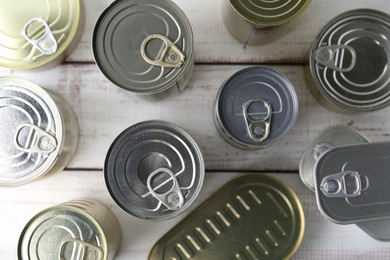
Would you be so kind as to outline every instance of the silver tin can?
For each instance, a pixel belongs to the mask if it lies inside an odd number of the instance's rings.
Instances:
[[[331,126],[322,131],[318,136],[314,139],[306,150],[301,159],[299,166],[299,172],[301,179],[306,186],[313,191],[315,191],[314,178],[314,168],[317,161],[320,156],[330,150],[331,148],[345,145],[365,143],[369,143],[370,141],[356,130],[350,127],[341,125]]]
[[[341,112],[365,112],[377,110],[389,105],[390,99],[390,71],[387,64],[390,59],[390,46],[388,42],[390,35],[390,16],[378,11],[366,9],[358,9],[341,14],[330,21],[322,30],[314,41],[310,54],[310,70],[315,83],[311,89],[315,97],[328,108]]]
[[[287,78],[281,74],[271,69],[263,67],[251,67],[242,70],[236,73],[223,83],[217,95],[215,105],[214,121],[217,129],[220,134],[226,141],[235,146],[242,149],[258,149],[268,147],[286,135],[294,125],[296,121],[298,113],[298,100],[294,88]]]
[[[285,33],[289,28],[286,24],[304,11],[311,1],[312,0],[290,0],[268,1],[238,0],[222,0],[222,19],[225,26],[231,35],[244,44],[257,45],[270,43]]]
[[[126,212],[141,219],[157,221],[166,220],[178,216],[190,207],[198,195],[204,179],[204,164],[202,155],[197,145],[190,135],[174,124],[162,121],[146,121],[132,126],[120,134],[113,142],[106,157],[104,170],[106,185],[113,199]]]
[[[161,1],[157,0],[118,0],[113,3],[102,13],[95,26],[93,37],[93,51],[96,62],[103,74],[113,83],[119,87],[132,93],[144,96],[165,93],[161,96],[165,96],[167,91],[171,93],[179,93],[183,91],[192,73],[194,65],[194,44],[193,35],[190,23],[180,8],[170,0]]]
[[[0,79],[0,144],[0,186],[9,187],[17,186],[26,184],[48,173],[52,173],[60,171],[67,165],[72,158],[77,148],[79,135],[79,130],[76,117],[69,105],[61,98],[54,93],[50,92],[27,80],[14,77],[4,77]]]
[[[63,259],[85,259],[108,260],[113,259],[120,244],[121,232],[119,223],[117,219],[110,209],[101,203],[93,200],[79,200],[72,201],[44,210],[33,217],[24,228],[20,237],[18,247],[18,259],[38,259],[42,260]]]

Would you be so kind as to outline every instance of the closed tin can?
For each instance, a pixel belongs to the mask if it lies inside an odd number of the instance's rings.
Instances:
[[[118,0],[113,3],[102,13],[95,26],[93,37],[93,51],[96,62],[103,74],[113,83],[119,87],[132,93],[144,96],[150,96],[154,94],[164,94],[159,96],[164,96],[168,93],[179,93],[183,91],[192,73],[194,65],[194,43],[192,30],[189,22],[182,10],[170,0]]]
[[[149,260],[167,259],[290,259],[298,248],[302,240],[304,232],[304,214],[300,201],[291,188],[277,179],[261,175],[251,175],[238,178],[225,185],[166,234],[154,245],[149,255]]]
[[[267,1],[239,0],[222,0],[222,18],[226,28],[233,37],[245,44],[255,45],[264,44],[271,42],[282,35],[288,30],[288,26],[281,26],[286,24],[304,11],[311,1],[309,0],[289,0]]]
[[[113,259],[120,244],[121,232],[118,220],[108,207],[98,201],[90,200],[78,200],[65,203],[59,205],[42,211],[33,217],[25,227],[21,234],[18,246],[18,259],[38,259],[42,260],[63,259],[85,259],[108,260]]]
[[[316,98],[328,108],[342,112],[365,112],[377,110],[389,105],[390,97],[390,71],[387,66],[390,58],[390,46],[388,42],[390,35],[390,16],[379,11],[366,9],[358,9],[341,14],[330,21],[321,31],[314,41],[310,54],[310,67],[312,76],[315,82],[311,90]]]
[[[294,125],[298,114],[298,100],[294,88],[287,78],[281,74],[271,69],[264,67],[251,67],[242,70],[236,73],[223,83],[216,97],[214,120],[217,129],[220,134],[226,141],[235,146],[242,149],[258,149],[268,147],[286,135]]]
[[[323,154],[330,150],[331,148],[345,145],[365,143],[369,143],[370,141],[356,130],[350,127],[341,125],[331,126],[322,131],[318,136],[314,139],[306,150],[301,159],[299,166],[299,171],[301,179],[306,186],[313,191],[315,191],[314,179],[315,169],[315,165],[318,159]]]
[[[162,121],[145,121],[130,127],[120,134],[113,142],[106,157],[104,170],[106,185],[113,199],[126,212],[141,219],[157,221],[166,220],[179,215],[189,208],[199,194],[204,178],[204,162],[198,146],[188,133],[174,124]]]
[[[79,130],[76,117],[69,105],[61,98],[54,93],[50,92],[27,80],[14,77],[4,77],[0,79],[0,144],[0,186],[7,187],[12,187],[26,184],[46,174],[61,171],[69,162],[72,158],[76,150],[79,136]]]
[[[1,0],[0,21],[0,66],[6,67],[12,69],[32,69],[44,66],[49,67],[58,64],[75,48],[81,35],[80,28],[80,0],[45,1],[32,1],[28,0],[14,1]]]

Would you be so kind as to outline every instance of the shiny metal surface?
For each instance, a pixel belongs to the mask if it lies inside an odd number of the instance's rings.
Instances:
[[[93,37],[93,51],[96,62],[100,69],[107,78],[116,85],[135,94],[144,95],[158,94],[169,89],[176,89],[176,93],[183,91],[192,72],[194,61],[194,41],[191,27],[185,15],[176,4],[169,0],[165,1],[151,0],[117,0],[103,12],[96,24]],[[169,59],[179,57],[181,61],[178,66],[172,66],[176,60]]]
[[[271,69],[264,67],[251,67],[242,70],[231,76],[221,87],[216,97],[214,121],[217,129],[223,138],[231,144],[239,148],[246,149],[257,149],[264,148],[271,145],[286,135],[294,125],[298,114],[298,100],[294,88],[288,80],[281,74]]]
[[[158,221],[172,218],[187,210],[196,198],[202,185],[205,171],[203,159],[200,151],[194,140],[185,131],[174,124],[162,121],[145,121],[130,127],[120,134],[112,144],[107,154],[104,169],[105,179],[108,190],[115,201],[124,211],[139,218]]]
[[[49,65],[53,65],[61,62],[74,46],[78,39],[80,14],[80,4],[79,0],[48,1],[39,0],[33,1],[25,0],[13,1],[1,0],[0,19],[0,66],[6,67],[12,69],[31,69]]]
[[[288,186],[275,178],[262,175],[248,175],[234,180],[225,185],[166,234],[155,244],[149,255],[149,260],[166,259],[262,259],[288,259],[292,257],[302,241],[304,230],[304,216],[302,207],[298,198]]]

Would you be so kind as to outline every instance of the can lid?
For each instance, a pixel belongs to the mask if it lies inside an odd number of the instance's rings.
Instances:
[[[368,111],[377,110],[389,104],[390,100],[390,71],[388,68],[388,62],[390,59],[390,46],[387,41],[390,37],[390,16],[384,13],[378,11],[366,9],[359,9],[344,13],[336,17],[327,24],[319,34],[316,39],[311,50],[310,65],[312,75],[318,88],[326,99],[342,108],[352,111]]]
[[[294,88],[287,78],[281,74],[271,69],[263,67],[251,67],[242,70],[236,73],[227,80],[221,87],[218,93],[216,101],[216,112],[217,128],[226,139],[233,144],[243,148],[262,148],[270,145],[285,135],[294,126],[298,112],[298,100]]]
[[[93,217],[76,207],[69,205],[60,205],[43,211],[34,216],[25,227],[20,237],[18,247],[18,259],[73,259],[76,252],[79,257],[76,259],[91,259],[102,260],[107,258],[107,243],[105,235],[101,227]]]
[[[304,184],[313,191],[315,191],[314,176],[315,163],[322,154],[330,150],[331,148],[346,145],[364,143],[369,143],[370,141],[356,130],[350,127],[341,125],[331,126],[322,131],[311,143],[303,155],[300,162],[299,166],[299,170],[300,176]]]
[[[237,12],[240,15],[246,20],[252,23],[258,24],[266,26],[275,26],[283,24],[288,22],[303,12],[312,0],[290,0],[268,1],[240,0],[229,0],[231,5]]]
[[[196,198],[202,185],[204,176],[204,162],[200,151],[194,140],[185,131],[174,124],[162,121],[146,121],[130,127],[120,134],[112,144],[107,155],[104,168],[106,185],[112,197],[121,208],[128,213],[142,219],[159,221],[172,218],[187,210]]]
[[[26,184],[46,173],[55,163],[63,145],[64,132],[61,114],[53,100],[45,90],[33,83],[24,79],[13,77],[4,77],[0,79],[0,144],[0,186],[14,186]]]
[[[372,143],[360,144],[337,147],[333,148],[319,158],[315,167],[315,182],[317,202],[322,214],[334,222],[342,224],[347,224],[386,219],[390,219],[390,190],[388,186],[390,178],[388,171],[390,167],[390,142],[384,142],[382,143]]]
[[[80,5],[79,0],[47,1],[33,1],[25,0],[23,1],[6,1],[2,3],[2,7],[0,11],[0,66],[7,67],[13,69],[30,69],[39,67],[48,63],[63,54],[74,38],[78,29],[80,10]]]
[[[166,234],[154,245],[149,255],[149,260],[160,259],[163,254],[165,259],[250,259],[290,259],[298,248],[302,240],[304,232],[304,213],[298,197],[287,185],[274,178],[262,175],[250,175],[237,178],[225,185]]]
[[[120,0],[113,3],[102,13],[95,26],[93,37],[93,51],[96,62],[100,69],[107,78],[116,85],[137,94],[154,94],[165,90],[174,85],[193,64],[193,35],[189,21],[179,7],[171,1],[147,0]]]

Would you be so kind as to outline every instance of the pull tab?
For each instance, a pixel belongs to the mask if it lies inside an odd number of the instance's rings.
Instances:
[[[263,99],[255,99],[247,102],[243,105],[243,113],[247,127],[248,132],[251,139],[256,142],[261,142],[268,138],[270,133],[270,128],[272,111],[271,104],[267,101]],[[254,103],[262,103],[267,110],[265,118],[257,120],[253,120],[249,115],[248,111],[249,107],[249,106]]]
[[[353,69],[356,63],[356,52],[351,46],[345,45],[332,45],[328,46],[323,46],[317,49],[315,53],[315,60],[320,64],[328,68],[341,72],[347,72]],[[345,50],[349,52],[352,58],[349,66],[345,68],[341,68],[336,65],[335,63],[335,59],[336,53],[339,50]]]
[[[356,172],[348,171],[343,172],[328,176],[323,179],[320,186],[320,190],[324,193],[325,196],[333,198],[350,198],[358,196],[361,194],[362,189],[361,176]]]
[[[314,157],[316,161],[320,156],[328,151],[332,148],[334,147],[334,146],[328,143],[319,143],[321,144],[317,144],[314,148]]]
[[[71,238],[63,241],[60,247],[58,258],[61,260],[102,260],[104,256],[104,251],[99,247],[95,245],[87,243],[83,241],[76,239]]]
[[[23,124],[17,131],[15,137],[15,145],[20,149],[26,152],[30,152],[43,153],[47,154],[51,153],[55,150],[57,146],[57,142],[55,138],[48,133],[42,129],[34,125],[28,124]],[[20,144],[18,140],[20,135],[23,130],[27,130],[29,133],[29,137],[25,145]]]
[[[180,187],[178,181],[176,177],[172,171],[166,168],[160,168],[152,172],[148,177],[147,182],[147,186],[149,190],[153,197],[154,197],[167,207],[168,209],[173,210],[177,210],[181,208],[183,206],[184,202],[184,198],[180,189]],[[172,187],[169,191],[164,194],[160,194],[156,193],[151,185],[151,181],[154,176],[158,174],[163,174],[165,173],[169,174],[173,182],[173,186]]]
[[[185,55],[166,37],[162,35],[157,34],[153,34],[144,39],[141,45],[141,54],[145,61],[150,64],[156,66],[167,67],[178,68],[182,66],[185,60]],[[159,39],[163,41],[165,46],[163,50],[159,59],[153,60],[148,57],[146,53],[146,47],[148,43],[155,39]]]
[[[49,55],[53,54],[57,51],[58,45],[58,44],[55,38],[52,33],[50,28],[46,21],[40,18],[33,18],[25,24],[22,33],[26,40],[35,47],[41,52],[45,55]],[[35,40],[29,37],[27,31],[30,26],[34,23],[36,23],[37,22],[41,23],[44,25],[45,29],[45,33],[39,39]]]

